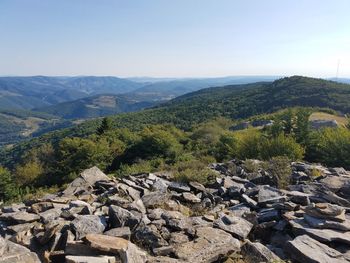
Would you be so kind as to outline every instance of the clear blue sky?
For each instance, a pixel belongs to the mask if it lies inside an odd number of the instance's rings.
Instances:
[[[93,75],[177,77],[241,75],[292,75],[297,74],[310,76],[327,77],[336,75],[338,59],[340,62],[339,77],[350,77],[350,0],[143,0],[0,0],[0,75]]]

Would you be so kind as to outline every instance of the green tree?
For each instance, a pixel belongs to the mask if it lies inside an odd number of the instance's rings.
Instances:
[[[113,125],[112,123],[112,119],[109,117],[104,117],[102,121],[100,126],[97,129],[96,133],[99,135],[101,135],[108,131],[112,129]]]
[[[13,178],[10,173],[7,169],[0,166],[0,200],[6,201],[11,199],[15,197],[18,193],[15,183],[13,180]]]
[[[299,109],[296,114],[296,124],[295,133],[296,141],[301,144],[304,145],[306,145],[309,135],[310,130],[309,129],[309,118],[311,114],[311,113],[309,110],[305,109]]]

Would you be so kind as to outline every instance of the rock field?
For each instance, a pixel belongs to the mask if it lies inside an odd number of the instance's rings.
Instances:
[[[265,170],[260,170],[254,174],[248,173],[240,161],[232,161],[225,164],[212,164],[211,169],[215,170],[217,175],[213,183],[205,187],[197,182],[181,183],[173,181],[168,173],[151,173],[132,175],[119,179],[111,179],[96,167],[86,170],[63,191],[53,195],[47,195],[39,199],[2,207],[0,214],[0,262],[28,262],[108,263],[121,262],[126,263],[225,262],[229,263],[240,262],[254,263],[261,262],[340,263],[350,261],[350,173],[341,168],[330,168],[304,163],[292,163],[292,183],[283,191],[272,186],[270,175]],[[321,175],[314,178],[311,173],[315,169],[322,171]]]

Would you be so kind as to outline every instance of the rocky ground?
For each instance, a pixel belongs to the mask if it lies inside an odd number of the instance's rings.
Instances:
[[[213,164],[211,168],[217,172],[216,181],[207,187],[195,182],[184,184],[171,181],[170,175],[159,173],[134,175],[119,179],[110,179],[96,167],[86,170],[62,192],[55,195],[48,195],[40,199],[3,207],[0,216],[1,233],[0,242],[0,262],[46,262],[103,263],[124,262],[131,263],[148,262],[153,263],[196,262],[274,262],[331,263],[350,262],[350,200],[350,173],[340,168],[316,167],[323,174],[314,179],[312,176],[315,166],[302,163],[293,163],[292,184],[285,190],[279,190],[269,185],[271,178],[266,171],[260,170],[252,174],[247,172],[241,162],[233,162],[228,164]]]

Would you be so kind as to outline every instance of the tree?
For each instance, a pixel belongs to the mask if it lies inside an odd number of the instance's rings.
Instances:
[[[305,146],[308,139],[309,133],[309,118],[311,114],[311,113],[309,110],[305,109],[299,109],[296,114],[296,124],[295,133],[296,141],[301,144]]]
[[[17,195],[17,190],[14,182],[9,171],[7,169],[0,166],[0,200],[4,200],[5,201],[9,200],[13,198]]]
[[[41,164],[37,161],[29,161],[31,162],[27,162],[24,164],[16,166],[15,170],[15,174],[16,180],[18,184],[26,186],[27,185],[33,184],[36,179],[43,174],[44,170]]]
[[[101,124],[97,129],[96,133],[99,135],[101,135],[108,131],[112,129],[113,126],[111,118],[107,117],[104,117]]]

